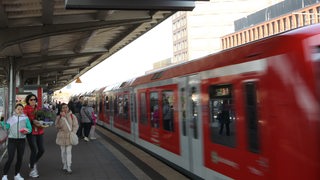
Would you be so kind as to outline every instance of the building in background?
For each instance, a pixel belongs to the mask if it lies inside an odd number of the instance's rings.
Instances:
[[[249,16],[239,19],[234,22],[235,32],[224,36],[221,38],[222,44],[223,49],[226,49],[253,41],[276,34],[293,29],[308,25],[315,24],[320,22],[320,0],[286,0],[276,4],[249,15]]]
[[[172,63],[175,64],[198,58],[221,50],[222,48],[221,37],[234,32],[234,21],[242,17],[243,17],[280,2],[284,0],[259,0],[259,4],[256,0],[212,0],[209,2],[196,2],[196,8],[191,12],[180,11],[172,16],[173,26],[172,24],[173,32],[173,54]]]

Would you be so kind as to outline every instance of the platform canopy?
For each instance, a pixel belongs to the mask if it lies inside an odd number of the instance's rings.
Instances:
[[[12,68],[15,85],[19,88],[26,90],[41,86],[46,91],[54,91],[62,88],[133,41],[163,21],[177,11],[182,10],[193,10],[194,1],[186,0],[110,0],[16,0],[2,0],[0,3],[0,85],[7,85]]]

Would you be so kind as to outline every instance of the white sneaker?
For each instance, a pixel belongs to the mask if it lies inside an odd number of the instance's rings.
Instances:
[[[84,137],[84,140],[88,142],[90,141],[88,137]]]
[[[29,176],[34,178],[39,177],[38,171],[37,170],[35,166],[31,171],[30,170]]]
[[[3,175],[2,180],[8,180],[7,175]]]
[[[62,170],[67,171],[67,165],[65,164],[63,164],[63,166]]]
[[[20,173],[18,173],[14,178],[14,180],[24,180],[24,178],[20,176]]]
[[[67,168],[67,172],[70,173],[72,173],[71,166],[68,166]]]

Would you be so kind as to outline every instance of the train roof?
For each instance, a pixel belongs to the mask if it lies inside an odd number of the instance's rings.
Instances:
[[[315,35],[320,34],[320,23],[315,25],[308,26],[289,31],[275,35],[243,45],[232,48],[225,50],[196,59],[172,66],[160,70],[153,73],[142,76],[137,78],[131,85],[134,86],[148,82],[152,82],[195,73],[202,71],[220,67],[230,64],[237,64],[264,57],[267,55],[271,55],[282,49],[291,47],[284,47],[282,44],[285,40],[294,36],[295,38],[299,37],[304,38]]]

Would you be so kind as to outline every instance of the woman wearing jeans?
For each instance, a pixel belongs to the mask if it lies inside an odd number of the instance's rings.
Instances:
[[[29,165],[31,169],[30,173],[29,174],[30,177],[39,177],[38,170],[36,164],[42,156],[44,152],[44,144],[43,140],[44,130],[38,120],[36,120],[35,113],[38,109],[37,104],[37,99],[36,95],[32,94],[29,94],[25,99],[26,104],[27,104],[24,108],[24,112],[28,117],[31,123],[32,127],[32,133],[27,135],[27,138],[31,153],[30,154],[30,160]]]

